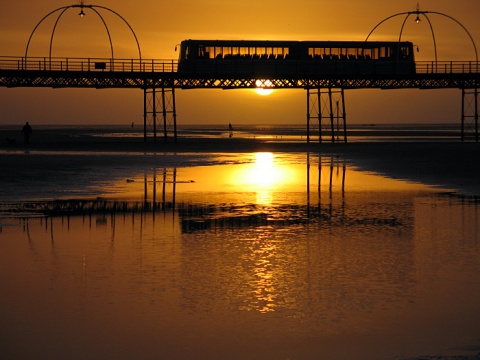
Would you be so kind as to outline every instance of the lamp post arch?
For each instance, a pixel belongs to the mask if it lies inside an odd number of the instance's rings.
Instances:
[[[114,14],[126,24],[133,36],[136,43],[140,63],[142,58],[140,44],[134,30],[127,20],[117,12],[107,7],[96,5],[85,5],[82,0],[81,4],[77,4],[61,7],[51,11],[42,18],[35,26],[30,35],[26,45],[24,58],[25,66],[27,62],[29,48],[33,37],[39,27],[44,21],[55,13],[59,13],[55,21],[50,38],[49,51],[49,62],[51,63],[53,44],[54,39],[57,26],[60,20],[67,10],[71,9],[80,8],[80,16],[85,16],[84,9],[90,9],[100,18],[107,34],[109,41],[111,58],[114,59],[114,49],[111,34],[107,24],[104,18],[97,9],[105,10]]]
[[[432,24],[428,15],[431,14],[442,16],[454,22],[462,28],[470,40],[474,50],[475,56],[475,72],[479,72],[479,61],[477,48],[474,40],[471,34],[463,24],[452,16],[440,12],[432,11],[421,11],[417,2],[417,7],[415,11],[397,13],[387,17],[381,21],[370,31],[365,40],[366,43],[372,34],[380,25],[393,18],[399,16],[406,15],[401,26],[398,41],[400,43],[406,22],[411,15],[415,15],[417,16],[415,20],[418,24],[420,21],[420,15],[426,19],[429,25],[432,36],[434,51],[434,62],[435,70],[437,70],[438,60],[437,47],[435,33]],[[477,83],[473,89],[462,87],[461,129],[461,138],[463,142],[465,138],[465,125],[467,118],[473,119],[474,125],[474,138],[477,143],[479,140],[479,127],[478,123],[479,117],[478,97],[479,95]],[[474,104],[470,106],[471,114],[467,113],[467,107],[466,105],[469,101]]]
[[[478,53],[476,45],[474,40],[472,36],[466,27],[460,22],[456,19],[449,15],[440,12],[432,11],[421,11],[418,5],[415,11],[406,12],[402,12],[388,16],[377,24],[369,33],[364,41],[368,41],[370,37],[377,28],[382,24],[391,19],[396,17],[405,15],[400,31],[398,41],[401,41],[403,31],[407,20],[412,14],[417,16],[416,20],[417,24],[420,21],[419,16],[423,16],[427,21],[429,25],[432,37],[434,48],[435,64],[438,61],[436,39],[434,30],[428,14],[433,14],[445,17],[453,21],[462,28],[469,38],[472,44],[474,50],[476,66],[478,72]]]

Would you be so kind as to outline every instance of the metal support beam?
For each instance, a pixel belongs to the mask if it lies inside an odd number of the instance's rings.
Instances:
[[[157,130],[160,130],[163,134],[165,143],[170,135],[172,135],[176,143],[177,139],[176,114],[175,92],[174,88],[167,88],[164,86],[161,87],[161,91],[158,91],[154,84],[150,87],[144,87],[144,141],[147,141],[148,129],[150,128],[153,135],[153,141],[157,142]],[[161,125],[157,123],[157,113],[161,113],[163,117],[163,122]]]
[[[339,142],[347,142],[346,123],[346,117],[344,97],[344,92],[343,88],[337,89],[332,89],[331,87],[327,89],[315,88],[307,88],[307,143],[309,143],[312,137],[312,129],[318,129],[318,139],[320,143],[329,139],[332,143]]]
[[[153,141],[156,142],[157,134],[157,123],[156,119],[157,115],[157,92],[154,84],[150,87],[145,87],[144,90],[144,141],[147,141],[148,134],[150,129],[153,134]]]
[[[461,141],[473,140],[477,143],[479,140],[479,111],[478,100],[479,92],[477,87],[473,89],[462,89],[461,126]]]
[[[162,85],[162,103],[163,125],[164,141],[166,142],[170,133],[173,133],[174,142],[178,141],[177,140],[176,111],[175,92],[175,87],[167,88]]]
[[[320,89],[313,89],[307,88],[307,143],[309,143],[312,135],[310,130],[312,126],[314,128],[316,127],[318,130],[319,141],[321,141],[321,132],[320,134],[321,128],[320,123],[321,119],[320,104]]]
[[[143,118],[144,132],[144,142],[148,141],[147,140],[147,116],[148,118],[147,109],[147,91],[145,87],[144,90],[143,104],[144,108]]]

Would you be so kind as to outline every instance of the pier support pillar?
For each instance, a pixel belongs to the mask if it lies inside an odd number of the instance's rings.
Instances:
[[[344,89],[335,89],[307,88],[307,144],[312,139],[318,136],[318,141],[321,143],[325,141],[330,141],[331,143],[340,142],[347,142],[346,121],[346,117],[344,97]]]
[[[479,141],[479,127],[478,129],[479,113],[478,101],[479,91],[477,87],[473,89],[462,89],[462,103],[461,126],[461,141],[465,141],[470,139],[474,139],[475,143]]]
[[[174,87],[170,88],[162,85],[159,89],[153,85],[152,86],[144,88],[144,141],[147,142],[148,129],[151,129],[153,136],[153,141],[157,142],[157,132],[160,131],[163,135],[165,143],[171,135],[176,143],[177,139],[176,112],[175,91]],[[163,118],[162,122],[157,121],[157,115],[161,114]]]

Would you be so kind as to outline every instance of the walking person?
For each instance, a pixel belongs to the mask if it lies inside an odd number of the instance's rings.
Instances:
[[[24,136],[24,141],[25,145],[28,145],[29,143],[30,136],[32,132],[32,129],[28,122],[26,122],[22,129],[22,132]]]

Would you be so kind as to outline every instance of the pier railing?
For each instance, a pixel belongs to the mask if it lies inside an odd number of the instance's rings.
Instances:
[[[178,68],[178,62],[174,60],[142,59],[115,59],[93,58],[60,58],[38,57],[0,57],[0,70],[18,70],[41,71],[71,71],[90,72],[94,71],[99,72],[105,71],[114,72],[176,72]]]
[[[421,74],[459,74],[480,73],[480,62],[472,61],[416,61],[416,73]]]
[[[94,58],[77,58],[21,57],[14,57],[0,56],[0,70],[14,70],[19,71],[23,70],[34,71],[67,71],[90,72],[118,72],[173,73],[178,71],[178,60],[146,59],[116,59]],[[472,61],[416,61],[416,74],[467,74],[480,73],[480,62]],[[375,68],[373,68],[373,74],[375,74]],[[383,71],[378,73],[386,74]]]

